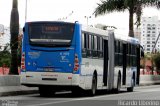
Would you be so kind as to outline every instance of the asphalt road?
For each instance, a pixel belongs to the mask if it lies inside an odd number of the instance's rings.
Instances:
[[[134,91],[135,92],[126,92],[126,90],[122,90],[119,94],[115,94],[107,92],[99,92],[96,96],[92,97],[86,96],[78,96],[74,95],[70,92],[60,92],[56,93],[53,97],[40,97],[39,94],[28,95],[10,96],[4,97],[0,97],[0,106],[160,106],[160,85],[155,85],[151,86],[148,86],[136,87]]]

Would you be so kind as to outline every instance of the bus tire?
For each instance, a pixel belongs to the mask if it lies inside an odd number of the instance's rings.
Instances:
[[[50,89],[52,88],[44,87],[39,87],[39,92],[41,97],[50,97],[54,95],[55,94],[54,90]]]
[[[91,92],[91,96],[94,96],[96,94],[97,86],[97,77],[94,73],[92,80]]]
[[[134,84],[135,82],[134,78],[132,78],[131,85],[131,87],[128,87],[127,90],[129,92],[133,92],[134,88]]]
[[[117,84],[117,88],[115,89],[115,93],[119,93],[120,92],[121,84],[121,76],[122,75],[118,74]]]

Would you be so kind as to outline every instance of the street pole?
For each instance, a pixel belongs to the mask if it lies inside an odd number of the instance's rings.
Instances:
[[[156,45],[159,39],[160,35],[160,32],[156,40],[154,47],[152,49],[152,53],[154,53],[154,49],[156,48]]]
[[[27,20],[27,7],[28,3],[27,0],[26,0],[25,11],[25,23]]]
[[[87,20],[87,27],[88,25],[88,19],[92,17],[90,16],[85,16],[85,17]]]

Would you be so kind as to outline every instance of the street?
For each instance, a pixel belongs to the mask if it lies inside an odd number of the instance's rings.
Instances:
[[[134,91],[135,92],[126,92],[126,90],[122,90],[119,94],[107,93],[103,92],[99,92],[96,96],[92,97],[86,96],[75,96],[70,93],[71,92],[60,92],[56,93],[53,97],[40,97],[39,94],[26,95],[12,96],[0,97],[1,104],[0,105],[5,106],[46,106],[88,106],[105,106],[103,105],[112,106],[120,106],[136,105],[140,106],[144,105],[149,102],[151,104],[147,104],[147,105],[148,106],[158,106],[160,105],[160,101],[157,100],[160,100],[160,85],[153,85],[151,86],[146,86],[136,87]]]

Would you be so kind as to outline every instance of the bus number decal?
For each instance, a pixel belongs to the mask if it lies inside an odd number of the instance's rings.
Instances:
[[[28,54],[29,58],[34,59],[35,59],[39,58],[40,54],[40,52],[28,52]]]
[[[61,59],[60,62],[69,62],[69,59],[66,57],[69,57],[70,53],[69,55],[69,52],[61,52],[60,55]]]

